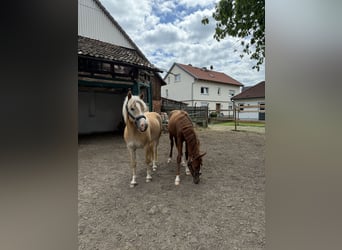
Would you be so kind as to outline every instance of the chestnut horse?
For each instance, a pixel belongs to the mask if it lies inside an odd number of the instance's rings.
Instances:
[[[143,95],[137,96],[132,95],[131,91],[129,91],[125,99],[122,110],[123,117],[126,125],[124,132],[124,137],[130,156],[130,163],[132,170],[132,179],[130,183],[131,188],[137,185],[136,176],[136,148],[145,148],[145,161],[147,165],[147,169],[146,182],[150,182],[152,180],[151,171],[151,165],[153,165],[153,171],[157,170],[157,164],[158,158],[157,149],[162,130],[162,120],[159,114],[155,112],[147,112],[148,108],[143,99]]]
[[[177,162],[176,174],[175,185],[179,185],[180,181],[180,165],[182,156],[182,152],[183,142],[185,142],[185,156],[187,161],[187,165],[193,177],[193,183],[198,184],[200,180],[201,170],[200,170],[202,163],[202,157],[207,153],[200,153],[199,148],[200,144],[196,134],[191,120],[187,112],[182,110],[175,110],[170,113],[169,118],[168,128],[171,148],[170,149],[169,159],[168,162],[170,162],[172,155],[174,140],[175,138],[176,146],[178,151]]]

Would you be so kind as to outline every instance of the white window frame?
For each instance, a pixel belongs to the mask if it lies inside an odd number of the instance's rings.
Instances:
[[[209,95],[209,87],[201,87],[200,92],[202,95]]]
[[[174,75],[175,79],[175,82],[180,82],[181,80],[181,74],[176,74]]]

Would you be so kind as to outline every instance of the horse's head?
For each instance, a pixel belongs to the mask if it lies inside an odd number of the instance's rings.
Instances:
[[[128,119],[135,124],[136,128],[141,132],[145,132],[148,126],[147,120],[144,114],[148,109],[147,106],[143,100],[143,93],[139,96],[133,96],[131,92],[132,91],[129,91],[125,100],[123,107],[123,115],[126,123],[128,122],[127,119]]]
[[[202,157],[207,153],[205,152],[198,155],[193,158],[190,158],[188,162],[188,167],[193,177],[193,182],[196,184],[198,184],[200,180],[201,171],[202,161]]]

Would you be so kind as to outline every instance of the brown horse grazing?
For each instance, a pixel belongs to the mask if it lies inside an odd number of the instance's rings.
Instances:
[[[200,180],[201,171],[200,170],[202,163],[202,157],[207,153],[199,153],[199,141],[196,134],[191,120],[187,112],[180,110],[175,110],[170,113],[169,118],[168,128],[171,148],[170,149],[169,161],[171,160],[174,141],[175,140],[178,151],[177,162],[175,185],[179,185],[180,181],[180,165],[182,156],[182,152],[183,142],[185,142],[186,147],[185,155],[188,162],[187,165],[193,177],[193,183],[198,184]]]
[[[159,114],[155,112],[147,112],[148,109],[143,100],[143,95],[137,96],[133,96],[131,92],[129,91],[126,97],[123,105],[122,112],[126,126],[124,132],[124,137],[130,156],[130,162],[132,170],[132,179],[130,183],[131,188],[137,185],[136,176],[136,148],[145,148],[145,161],[147,165],[147,171],[146,182],[150,182],[152,180],[151,171],[151,165],[153,165],[153,171],[155,171],[157,167],[156,163],[158,159],[157,149],[162,130],[162,120]]]

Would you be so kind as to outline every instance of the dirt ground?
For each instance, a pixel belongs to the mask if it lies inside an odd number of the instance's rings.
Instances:
[[[153,180],[149,183],[145,183],[146,169],[141,148],[137,153],[138,186],[130,188],[131,173],[126,145],[121,135],[113,134],[79,137],[79,249],[98,249],[102,250],[125,249],[194,249],[198,250],[213,249],[238,249],[251,250],[265,248],[265,173],[264,162],[265,136],[264,129],[256,128],[256,132],[243,127],[244,131],[236,131],[218,126],[212,126],[207,129],[196,129],[201,143],[201,151],[206,151],[203,161],[201,180],[198,185],[194,184],[191,176],[185,176],[184,167],[181,172],[181,185],[174,186],[176,160],[176,151],[174,150],[172,162],[167,164],[169,145],[168,134],[162,134],[159,149],[159,168],[153,175]]]

